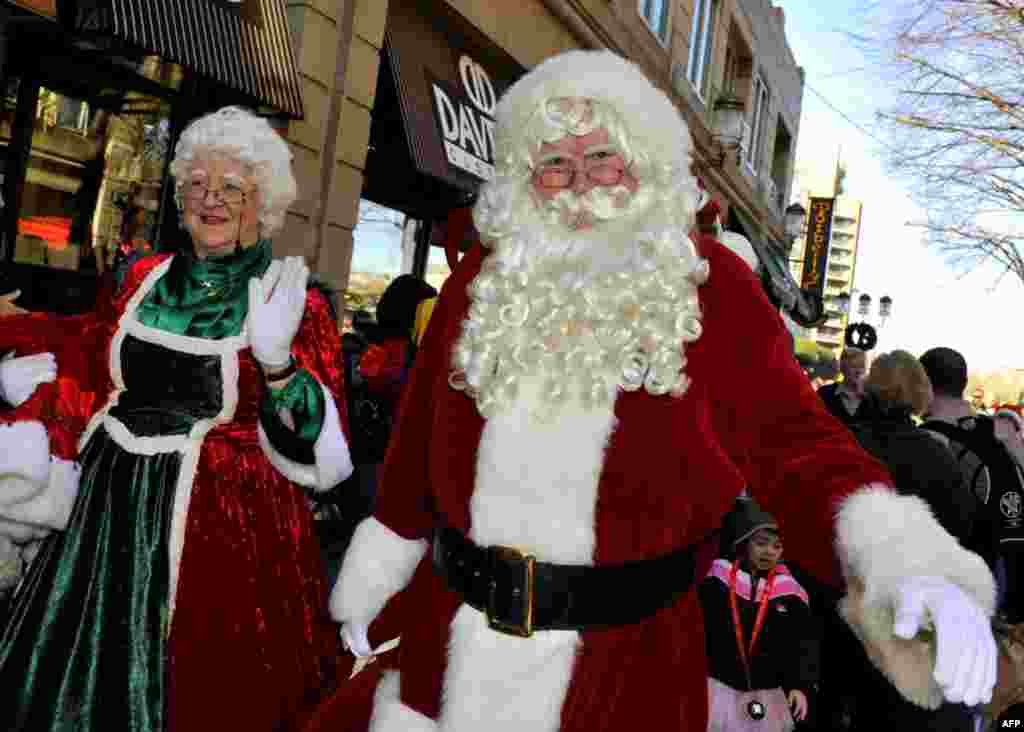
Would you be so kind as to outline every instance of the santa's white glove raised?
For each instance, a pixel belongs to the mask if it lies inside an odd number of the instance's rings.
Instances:
[[[45,491],[48,484],[51,465],[50,461],[49,438],[44,425],[37,421],[23,421],[7,425],[0,425],[0,507],[30,501]]]
[[[0,361],[0,399],[15,407],[19,406],[29,399],[40,384],[50,382],[56,378],[57,368],[55,356],[50,352],[20,357],[8,357]]]
[[[342,640],[345,645],[353,655],[359,658],[363,658],[371,656],[373,651],[368,639],[368,627],[360,624],[344,623],[341,628],[340,634]]]
[[[996,680],[997,650],[989,619],[981,607],[956,585],[940,577],[914,577],[907,580],[900,586],[896,597],[894,635],[909,640],[922,631],[935,630],[936,661],[933,676],[947,701],[972,706],[990,701]]]
[[[309,270],[301,257],[288,257],[283,262],[274,260],[262,278],[252,278],[249,283],[249,305],[248,320],[249,340],[255,359],[267,370],[281,370],[289,364],[291,344],[298,330],[304,311]]]

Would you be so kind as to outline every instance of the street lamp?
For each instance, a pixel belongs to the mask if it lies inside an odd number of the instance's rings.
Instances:
[[[870,312],[870,307],[872,299],[870,295],[863,293],[858,300],[858,313],[862,318],[866,318]]]
[[[719,97],[713,105],[714,113],[714,121],[712,137],[718,149],[714,161],[717,167],[722,167],[729,151],[740,147],[743,136],[743,124],[745,117],[745,104],[732,94]]]
[[[863,291],[857,299],[857,314],[859,318],[858,322],[847,323],[844,341],[847,346],[857,347],[863,350],[871,350],[877,343],[878,337],[876,329],[868,321],[871,311],[872,297]],[[884,324],[885,320],[891,316],[893,301],[892,297],[885,295],[878,300],[878,307],[879,329]],[[850,292],[840,293],[836,298],[839,307],[843,314],[849,315],[852,292],[857,292],[856,287]]]

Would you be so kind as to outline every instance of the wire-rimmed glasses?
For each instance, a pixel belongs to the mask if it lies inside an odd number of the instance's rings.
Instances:
[[[188,181],[182,187],[182,194],[184,198],[192,202],[204,202],[211,193],[215,194],[215,199],[218,203],[233,206],[243,203],[247,194],[246,190],[240,186],[232,183],[224,183],[220,189],[212,189],[206,181]]]

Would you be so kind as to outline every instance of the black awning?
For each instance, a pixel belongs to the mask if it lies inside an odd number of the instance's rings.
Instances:
[[[218,0],[60,0],[62,22],[76,33],[113,35],[216,81],[251,98],[260,106],[269,106],[294,118],[302,118],[303,110],[300,82],[294,53],[292,49],[284,0],[245,0],[239,4]]]

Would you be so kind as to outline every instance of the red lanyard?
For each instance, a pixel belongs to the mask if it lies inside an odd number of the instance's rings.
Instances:
[[[749,651],[745,646],[741,621],[736,596],[736,589],[738,568],[738,562],[734,562],[731,569],[729,583],[730,603],[738,650],[746,675],[749,689],[751,685],[751,669],[750,660],[753,656],[756,643],[764,622],[769,601],[777,572],[777,565],[770,571],[757,613],[754,627],[750,638]],[[751,574],[751,601],[756,600],[756,580]]]

